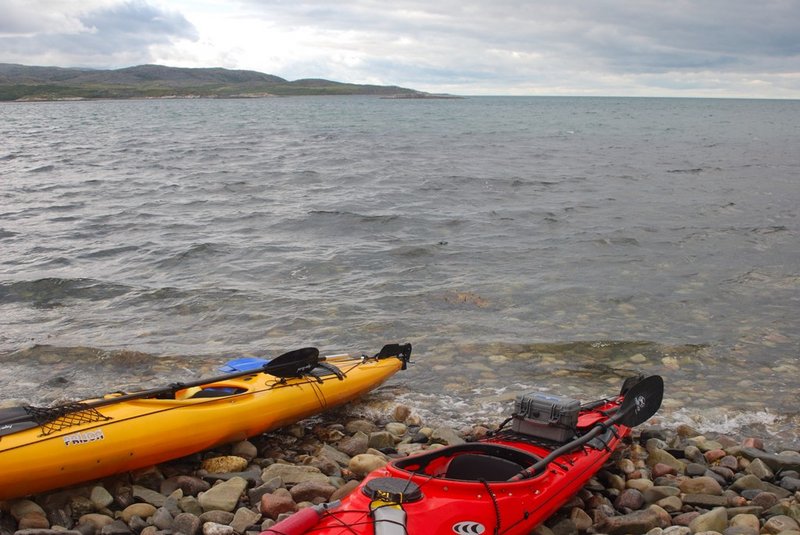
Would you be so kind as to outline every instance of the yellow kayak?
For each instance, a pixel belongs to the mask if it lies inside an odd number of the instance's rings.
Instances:
[[[297,421],[350,401],[379,386],[400,369],[405,369],[411,353],[411,345],[390,344],[373,357],[342,355],[320,358],[317,349],[307,348],[282,355],[255,370],[239,371],[210,379],[128,394],[111,394],[104,397],[50,408],[16,407],[0,410],[0,501],[92,480],[152,465],[191,454],[224,443],[241,440]]]

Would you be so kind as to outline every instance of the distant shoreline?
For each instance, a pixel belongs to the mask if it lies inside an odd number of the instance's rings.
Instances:
[[[196,69],[168,67],[159,65],[145,65],[113,70],[70,69],[55,67],[42,67],[0,63],[0,101],[27,102],[146,99],[263,98],[289,96],[331,96],[358,95],[406,99],[438,99],[463,98],[450,95],[432,94],[404,87],[346,83],[320,79],[305,79],[289,81],[277,76],[251,71],[231,70],[218,68]]]

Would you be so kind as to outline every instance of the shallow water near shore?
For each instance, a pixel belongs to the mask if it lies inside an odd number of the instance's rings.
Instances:
[[[663,374],[667,390],[661,417],[711,431],[764,436],[796,448],[800,443],[798,343],[800,302],[798,241],[800,102],[655,99],[511,98],[417,101],[346,97],[210,101],[142,101],[3,104],[0,108],[0,321],[0,390],[6,402],[43,403],[212,375],[224,360],[244,355],[274,355],[311,344],[326,352],[377,352],[385,342],[413,342],[415,364],[368,399],[373,404],[402,401],[428,412],[425,419],[456,424],[504,418],[516,393],[543,389],[587,400],[614,394],[625,376],[638,372]]]

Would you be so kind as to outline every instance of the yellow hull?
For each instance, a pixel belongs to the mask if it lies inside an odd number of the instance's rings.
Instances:
[[[380,385],[401,368],[404,362],[399,358],[357,360],[344,356],[329,358],[327,362],[343,371],[346,377],[341,381],[334,375],[324,376],[321,383],[314,377],[280,379],[263,373],[257,373],[202,386],[236,389],[237,393],[220,397],[189,398],[197,388],[177,392],[174,399],[137,399],[104,406],[98,410],[106,420],[72,426],[44,435],[45,429],[37,427],[0,437],[0,500],[14,498],[91,480],[152,465],[191,454],[222,443],[236,441],[289,424],[352,400]]]

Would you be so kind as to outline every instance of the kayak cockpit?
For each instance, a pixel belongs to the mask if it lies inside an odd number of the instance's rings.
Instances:
[[[392,464],[398,469],[417,474],[427,475],[438,478],[465,481],[479,481],[496,482],[505,481],[542,459],[538,456],[518,448],[493,443],[469,443],[435,450],[431,452],[396,461]]]

